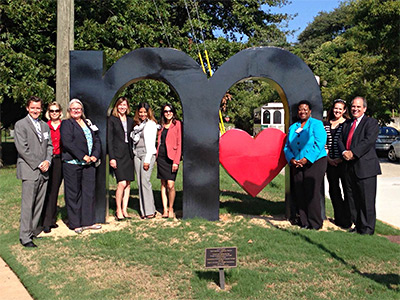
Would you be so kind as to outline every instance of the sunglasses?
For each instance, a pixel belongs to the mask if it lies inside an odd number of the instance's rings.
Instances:
[[[53,110],[50,109],[49,112],[52,113],[57,113],[61,111],[59,109]]]
[[[163,113],[172,113],[172,110],[164,110]]]

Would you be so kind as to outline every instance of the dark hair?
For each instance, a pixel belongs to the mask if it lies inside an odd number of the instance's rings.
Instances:
[[[344,112],[343,116],[345,119],[349,119],[350,118],[347,107],[346,106],[346,101],[341,99],[337,99],[333,101],[333,104],[329,110],[327,116],[327,121],[334,119],[334,115],[333,110],[336,103],[340,103],[344,105],[345,112]]]
[[[172,123],[175,124],[176,122],[176,111],[174,107],[170,104],[168,103],[164,105],[163,105],[161,109],[161,114],[160,121],[161,125],[164,125],[167,121],[164,114],[164,109],[167,107],[169,107],[171,110],[173,114]]]
[[[139,118],[139,111],[141,108],[145,108],[147,112],[147,118],[157,123],[156,119],[155,119],[153,111],[150,107],[148,103],[144,102],[140,102],[137,107],[135,113],[134,117],[134,121],[136,125],[140,124],[141,122]]]
[[[40,102],[42,107],[43,102],[42,99],[36,96],[32,96],[27,100],[26,107],[27,108],[28,108],[31,102]]]
[[[112,115],[116,117],[119,117],[118,112],[118,108],[117,108],[122,102],[126,101],[128,106],[127,108],[126,115],[129,115],[131,111],[130,108],[129,102],[127,97],[119,97],[116,102],[114,106],[112,111]]]
[[[298,110],[299,106],[304,104],[308,106],[310,110],[312,110],[312,106],[310,102],[307,100],[300,100],[302,101],[298,102],[297,108]]]

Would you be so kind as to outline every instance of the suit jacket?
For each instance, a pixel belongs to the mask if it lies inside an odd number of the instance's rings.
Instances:
[[[67,119],[62,122],[60,129],[61,137],[61,141],[63,146],[62,153],[62,160],[68,160],[77,159],[82,161],[84,156],[89,154],[89,150],[87,145],[87,141],[82,128],[74,119]],[[96,158],[100,158],[101,152],[101,143],[99,138],[96,132],[92,130],[87,121],[85,121],[92,135],[93,141],[93,145],[92,149],[91,156],[95,156]]]
[[[173,161],[173,164],[177,164],[179,165],[181,159],[182,149],[182,137],[181,122],[178,120],[176,120],[175,124],[171,123],[167,133],[166,139],[167,157]],[[159,150],[161,139],[161,135],[164,129],[164,126],[158,133],[158,137],[157,156]]]
[[[127,116],[127,133],[128,143],[125,143],[125,135],[123,126],[121,120],[117,117],[111,115],[108,120],[107,136],[108,152],[110,160],[113,159],[122,158],[124,152],[120,150],[123,147],[129,147],[129,154],[133,160],[133,149],[132,140],[130,137],[131,131],[132,133],[134,123],[133,119]]]
[[[325,146],[327,138],[327,134],[324,128],[322,121],[310,117],[304,126],[301,132],[297,133],[298,130],[301,126],[301,122],[299,121],[295,123],[290,126],[286,142],[284,149],[285,157],[289,164],[291,159],[299,160],[305,157],[309,162],[313,163],[317,160],[323,157],[327,156]]]
[[[355,158],[355,159],[347,163],[354,164],[355,175],[361,179],[375,176],[381,174],[380,164],[375,149],[375,143],[379,133],[379,128],[377,120],[368,117],[364,115],[354,132],[353,135],[350,148]],[[353,120],[351,119],[344,123],[341,137],[338,142],[340,153],[343,153],[346,149],[345,145],[352,125]]]
[[[46,160],[51,161],[53,149],[50,132],[50,129],[46,123],[41,120],[39,120],[41,128],[42,138],[41,142],[39,138],[36,129],[28,115],[26,117],[18,121],[15,125],[15,135],[14,140],[16,148],[18,152],[17,167],[17,178],[24,180],[34,180],[38,179],[41,172],[39,168],[40,163]],[[48,172],[42,174],[48,179]]]

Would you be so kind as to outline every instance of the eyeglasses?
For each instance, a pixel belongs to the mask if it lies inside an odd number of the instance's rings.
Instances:
[[[172,110],[164,110],[163,113],[172,113]]]
[[[52,113],[57,113],[61,111],[59,109],[53,110],[50,109],[49,112]]]
[[[342,99],[336,99],[336,101],[335,99],[333,103],[338,103],[339,102],[345,104],[346,104],[346,101]]]

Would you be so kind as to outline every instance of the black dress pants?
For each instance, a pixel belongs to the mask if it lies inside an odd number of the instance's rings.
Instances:
[[[46,195],[43,211],[42,218],[43,216],[43,227],[49,227],[56,224],[57,204],[59,190],[62,180],[63,176],[62,171],[62,163],[60,157],[53,157],[49,172],[49,178]]]
[[[376,210],[375,205],[376,201],[377,181],[377,176],[374,176],[366,178],[358,178],[355,173],[354,167],[352,162],[349,162],[346,174],[349,184],[350,182],[349,190],[351,190],[352,195],[354,202],[356,213],[356,219],[355,223],[357,232],[361,234],[374,234],[376,219]]]
[[[327,168],[327,177],[329,184],[329,193],[331,201],[333,206],[335,223],[338,226],[345,228],[349,228],[352,224],[351,219],[349,202],[349,198],[346,179],[345,180],[346,172],[346,167],[345,163],[341,163],[337,166],[333,166],[328,163]],[[341,189],[340,182],[342,186]]]
[[[323,222],[321,215],[321,186],[323,181],[327,163],[327,158],[323,157],[313,163],[314,164],[308,163],[301,168],[296,168],[292,165],[291,167],[293,174],[294,191],[295,193],[294,197],[296,202],[300,219],[301,225],[310,227],[314,229],[321,229]]]
[[[78,228],[84,226],[89,226],[95,224],[95,180],[96,170],[93,165],[84,165],[84,166],[66,163],[64,161],[63,165],[64,179],[65,199],[68,217],[68,225],[70,229]]]

